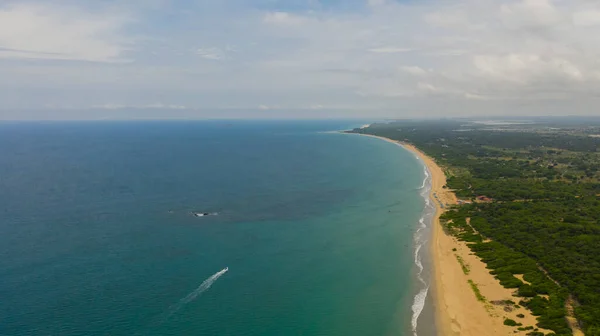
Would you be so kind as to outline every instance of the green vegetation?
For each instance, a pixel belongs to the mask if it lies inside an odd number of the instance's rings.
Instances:
[[[588,134],[600,134],[600,119],[579,122],[565,120],[538,120],[536,124],[495,126],[463,121],[405,121],[374,125],[352,132],[373,134],[412,143],[446,168],[447,187],[453,190],[465,203],[446,212],[441,219],[446,231],[467,242],[472,251],[484,261],[492,274],[507,288],[514,288],[520,299],[519,304],[531,310],[538,318],[538,327],[552,330],[556,335],[572,335],[566,320],[565,301],[571,293],[576,300],[575,315],[580,322],[586,335],[600,336],[600,138]],[[475,284],[470,282],[479,300],[484,300]],[[514,276],[522,273],[525,283]]]
[[[469,279],[468,281],[477,298],[477,300],[482,302],[486,302],[486,298],[482,295],[478,287],[473,281]]]
[[[504,325],[513,326],[519,326],[523,325],[521,323],[517,323],[517,322],[511,319],[508,319],[508,318],[504,320]]]
[[[534,332],[530,332],[525,335],[529,336],[544,336],[544,333],[536,331],[532,331]]]
[[[459,263],[460,264],[464,274],[467,275],[470,273],[470,269],[466,264],[462,257],[458,255],[456,255],[456,257]]]

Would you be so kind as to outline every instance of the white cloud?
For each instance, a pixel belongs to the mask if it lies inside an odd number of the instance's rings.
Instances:
[[[464,97],[468,100],[477,100],[484,101],[493,99],[491,97],[467,92],[468,93],[464,93]]]
[[[468,27],[469,21],[465,12],[461,10],[449,10],[442,12],[435,12],[429,13],[425,15],[424,20],[428,23],[433,26],[445,28],[455,28]]]
[[[112,0],[113,7],[85,1],[58,0],[35,6],[31,2],[0,6],[0,100],[6,106],[56,106],[60,105],[89,106],[90,102],[122,102],[117,107],[173,108],[181,106],[275,110],[281,107],[326,111],[332,107],[349,107],[382,111],[456,111],[470,113],[492,110],[504,112],[507,104],[514,104],[511,113],[527,113],[532,109],[544,111],[561,106],[571,106],[565,113],[592,112],[600,93],[600,3],[586,0],[472,0],[407,2],[366,0],[355,10],[345,6],[312,4],[308,9],[295,10],[278,6],[279,2],[265,1],[261,7],[249,8],[249,3],[229,0],[196,2],[184,11],[167,0],[149,10],[150,15],[129,2],[125,10],[120,12]],[[96,62],[27,62],[1,59],[5,57],[80,60]],[[147,104],[147,98],[179,104]],[[135,61],[128,63],[113,63],[128,58]]]
[[[573,14],[573,21],[575,25],[580,26],[593,26],[600,25],[600,10],[586,10],[584,11],[577,12]]]
[[[402,71],[415,76],[424,76],[428,74],[428,71],[425,70],[417,66],[404,66],[400,67],[401,72]]]
[[[377,48],[372,48],[367,50],[374,53],[403,53],[413,51],[413,49],[411,48],[407,48],[389,47],[381,47]]]
[[[218,48],[201,48],[197,50],[197,53],[200,57],[211,60],[220,60],[224,58],[224,56],[223,51]]]
[[[556,6],[555,6],[551,0],[524,0],[516,2],[501,5],[500,9],[501,17],[506,25],[513,28],[526,27],[551,27],[560,23],[566,18]]]
[[[108,13],[92,13],[76,8],[59,7],[46,4],[14,3],[4,6],[0,5],[0,57],[7,58],[74,60],[101,62],[109,62],[122,61],[123,53],[128,49],[130,41],[121,37],[120,30],[131,20],[122,14]]]
[[[443,91],[431,84],[422,82],[419,82],[417,86],[418,89],[422,91],[429,92],[439,92]]]
[[[88,108],[95,109],[117,110],[126,109],[155,109],[176,110],[180,110],[187,109],[187,107],[183,105],[169,104],[157,103],[141,105],[130,105],[122,104],[106,103],[108,104],[93,105]]]
[[[496,80],[526,84],[535,84],[536,82],[553,81],[580,81],[584,79],[582,72],[572,63],[565,59],[543,57],[539,55],[529,54],[510,54],[505,56],[483,56],[479,55],[474,57],[474,65],[483,75]]]
[[[305,23],[307,19],[301,16],[288,13],[289,12],[269,12],[271,13],[266,13],[263,19],[265,23],[283,25],[297,25]]]

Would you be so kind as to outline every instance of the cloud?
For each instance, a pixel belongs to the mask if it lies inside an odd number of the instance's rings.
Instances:
[[[130,45],[131,40],[123,38],[120,33],[123,28],[132,19],[121,13],[92,13],[76,7],[63,7],[46,4],[16,3],[0,6],[0,58],[26,59],[76,60],[98,62],[112,62],[123,61],[123,55]]]
[[[382,6],[386,4],[387,4],[387,0],[367,0],[367,5],[371,7],[375,7]]]
[[[292,14],[285,12],[271,12],[265,14],[263,21],[266,23],[280,25],[299,25],[304,23],[308,20],[301,16]]]
[[[117,110],[126,109],[154,109],[177,110],[183,110],[189,108],[182,105],[169,104],[157,103],[141,105],[130,105],[109,103],[107,104],[93,105],[88,108],[93,109]]]
[[[511,54],[503,56],[490,56],[479,55],[474,57],[474,63],[476,68],[485,76],[492,79],[523,84],[535,84],[536,82],[553,81],[574,81],[578,82],[585,79],[580,69],[568,60],[554,57],[545,57],[533,54]]]
[[[570,107],[563,113],[593,113],[600,93],[600,3],[587,0],[541,0],[371,1],[345,2],[267,1],[253,2],[232,0],[192,2],[157,0],[151,5],[141,0],[126,2],[111,0],[101,2],[65,0],[46,2],[28,0],[11,2],[0,7],[0,98],[4,106],[19,108],[63,105],[86,107],[92,102],[122,102],[118,107],[173,108],[184,106],[192,108],[231,108],[255,110],[276,110],[282,107],[326,111],[332,107],[391,112],[389,116],[417,111],[430,111],[442,114],[471,114],[493,111],[527,114],[532,111],[559,113],[559,107]],[[148,104],[148,97],[160,102],[174,102],[178,104]]]
[[[196,50],[196,54],[205,59],[210,60],[218,61],[228,59],[230,59],[232,54],[236,53],[238,51],[234,46],[228,45],[222,48],[216,47],[200,48]]]
[[[573,21],[576,26],[593,26],[600,25],[600,10],[588,10],[584,11],[576,12],[573,15]]]
[[[222,51],[218,48],[201,48],[197,50],[197,53],[200,57],[211,60],[220,60],[224,58],[224,55]]]
[[[389,47],[381,47],[377,48],[372,48],[367,50],[374,53],[403,53],[413,51],[413,49],[411,48],[407,48]]]
[[[417,66],[404,66],[400,67],[401,72],[402,71],[415,76],[424,76],[428,74],[428,71],[425,70]]]
[[[484,101],[493,99],[491,97],[467,92],[468,93],[464,93],[464,97],[468,100],[477,100]]]
[[[524,0],[515,3],[503,4],[500,7],[500,12],[502,20],[507,26],[515,28],[524,27],[550,27],[555,26],[560,23],[566,18],[551,0]]]
[[[455,10],[451,9],[443,12],[437,12],[427,13],[424,17],[425,22],[433,26],[445,28],[454,28],[469,27],[469,20],[465,11],[461,10]]]

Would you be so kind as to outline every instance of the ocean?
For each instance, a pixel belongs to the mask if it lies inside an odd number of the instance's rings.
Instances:
[[[358,336],[434,334],[427,257],[430,213],[427,208],[429,186],[423,166],[413,154],[390,143],[369,137],[325,132],[360,126],[358,121],[176,121],[104,122],[9,122],[0,125],[0,335],[237,335],[331,335]]]

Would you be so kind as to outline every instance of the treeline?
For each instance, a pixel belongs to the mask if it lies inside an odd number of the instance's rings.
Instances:
[[[569,199],[558,201],[540,201],[536,202],[477,204],[471,206],[474,210],[471,224],[481,233],[508,247],[523,253],[537,261],[539,265],[549,273],[551,277],[575,296],[580,304],[576,309],[577,317],[589,328],[600,328],[600,224],[600,201],[593,199]],[[588,335],[596,335],[588,330]],[[600,330],[596,330],[599,335]]]
[[[469,178],[450,176],[447,181],[448,187],[456,191],[458,197],[470,199],[482,195],[492,198],[499,201],[526,200],[550,200],[579,198],[585,196],[595,197],[595,195],[600,193],[600,185],[595,183],[585,183],[577,184],[561,182],[554,182],[546,180],[522,179],[487,180],[482,178]]]
[[[600,199],[600,187],[598,171],[600,164],[600,139],[570,134],[559,130],[555,133],[520,130],[516,132],[482,130],[483,126],[460,121],[439,121],[421,122],[408,121],[374,125],[352,132],[373,134],[411,143],[436,159],[448,172],[447,187],[453,189],[460,198],[474,200],[478,196],[488,196],[492,202],[467,204],[445,214],[445,219],[452,219],[449,229],[470,243],[472,250],[483,259],[505,287],[517,289],[523,305],[531,309],[539,318],[538,326],[552,330],[558,335],[571,335],[565,319],[565,300],[570,292],[578,303],[575,313],[586,335],[600,335]],[[480,234],[493,241],[487,243],[466,224],[466,218],[470,218],[471,224]],[[524,278],[531,286],[517,279],[513,274],[524,274]]]
[[[408,121],[385,124],[375,124],[368,128],[353,130],[357,132],[374,133],[408,137],[421,143],[434,143],[442,139],[450,145],[471,145],[472,149],[490,146],[502,149],[511,149],[515,150],[531,148],[550,148],[566,150],[577,152],[597,152],[600,147],[600,138],[596,138],[562,133],[540,132],[534,130],[530,132],[522,131],[491,131],[482,126],[458,121],[434,121],[414,122]],[[431,138],[430,134],[435,134],[436,138]],[[425,133],[421,132],[426,129]]]
[[[565,302],[568,296],[568,291],[562,288],[549,279],[538,266],[535,260],[524,253],[511,248],[497,240],[485,241],[481,235],[472,230],[471,226],[480,231],[481,218],[473,217],[478,211],[478,204],[461,207],[458,211],[449,211],[442,215],[442,221],[449,231],[456,235],[461,239],[470,242],[469,246],[473,252],[483,260],[491,271],[504,287],[514,289],[521,298],[518,303],[530,309],[534,315],[538,317],[538,327],[552,330],[558,335],[572,335],[571,331],[566,321]],[[520,273],[527,284],[513,275]],[[471,219],[470,226],[465,223],[467,218]]]

